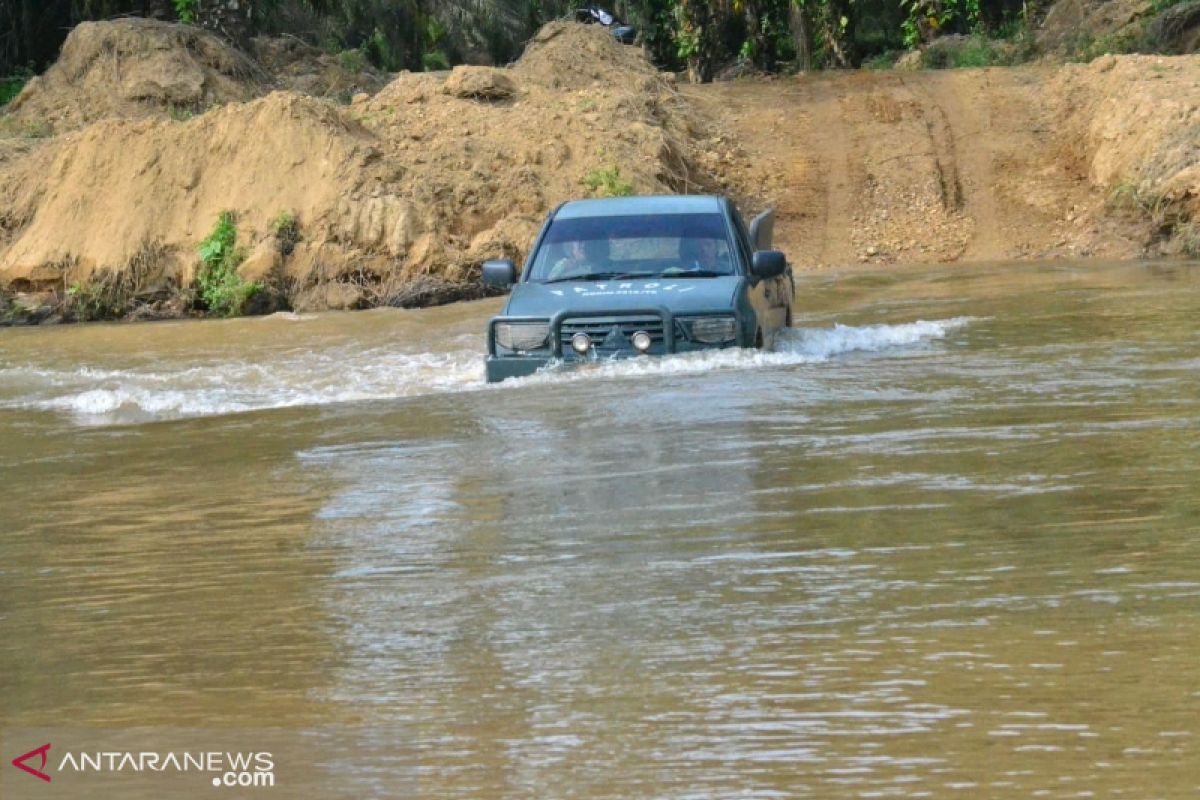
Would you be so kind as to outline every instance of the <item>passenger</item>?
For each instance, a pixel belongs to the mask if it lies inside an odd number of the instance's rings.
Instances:
[[[608,261],[609,249],[607,240],[569,240],[564,245],[565,255],[552,266],[546,278],[551,280],[581,275],[604,270]]]

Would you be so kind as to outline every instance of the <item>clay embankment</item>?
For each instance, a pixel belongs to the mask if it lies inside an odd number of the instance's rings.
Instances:
[[[272,89],[270,75],[227,86],[232,70],[218,57],[195,58],[191,46],[176,46],[174,27],[143,22],[135,33],[146,51],[135,57],[67,58],[14,102],[9,125],[30,125],[29,113],[50,117],[59,135],[35,141],[15,139],[0,155],[0,281],[16,292],[50,294],[136,270],[130,296],[165,296],[190,284],[197,268],[197,247],[224,209],[237,212],[239,243],[250,251],[241,274],[270,286],[276,307],[327,308],[441,300],[476,291],[478,263],[487,256],[518,256],[528,246],[547,208],[585,192],[583,178],[619,168],[619,179],[642,193],[712,189],[693,168],[694,122],[669,77],[656,72],[635,48],[623,48],[598,29],[553,23],[542,30],[511,69],[459,68],[448,75],[402,73],[376,94],[359,93],[348,106],[283,90],[240,102],[232,95]],[[159,81],[157,100],[148,100],[150,80],[140,80],[136,100],[128,100],[132,71],[165,48],[183,49],[187,79]],[[299,241],[293,249],[277,246],[271,223],[284,211],[299,220]],[[106,28],[128,43],[124,22],[80,28],[90,39]],[[198,114],[176,114],[184,83]],[[190,33],[208,46],[225,47],[206,35]]]
[[[778,206],[777,238],[797,264],[809,267],[850,263],[957,262],[1021,258],[1126,258],[1200,252],[1200,142],[1200,57],[1108,56],[1088,65],[948,71],[828,73],[780,80],[739,82],[686,89],[687,96],[721,121],[724,131],[712,147],[723,154],[707,165],[754,197],[756,205]]]
[[[1195,250],[1200,174],[1200,57],[1106,57],[1090,65],[939,72],[868,72],[812,75],[677,89],[633,48],[621,48],[599,30],[556,23],[545,28],[511,69],[460,68],[449,75],[401,73],[372,95],[381,79],[338,74],[336,63],[305,67],[305,56],[259,45],[270,57],[256,63],[203,34],[154,23],[80,26],[56,67],[28,88],[1,122],[9,129],[51,124],[57,136],[0,138],[0,285],[24,297],[63,297],[71,285],[124,275],[130,297],[179,312],[197,268],[196,248],[223,209],[237,211],[245,279],[265,282],[273,307],[338,308],[434,302],[477,293],[478,264],[486,257],[523,255],[545,211],[561,200],[588,194],[582,179],[616,167],[637,192],[728,191],[750,208],[778,206],[777,238],[800,267],[866,262],[967,261],[1013,258],[1129,257]],[[300,237],[294,248],[279,246],[271,223],[282,211],[296,216]],[[328,93],[333,86],[363,89],[346,105],[298,92]]]

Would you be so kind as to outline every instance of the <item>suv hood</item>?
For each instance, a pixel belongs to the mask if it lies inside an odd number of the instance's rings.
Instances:
[[[551,316],[560,311],[624,311],[665,306],[675,315],[707,311],[734,310],[736,293],[744,280],[743,276],[723,276],[711,278],[684,278],[672,277],[599,281],[568,281],[550,284],[536,283],[519,283],[515,285],[504,313],[509,316]]]

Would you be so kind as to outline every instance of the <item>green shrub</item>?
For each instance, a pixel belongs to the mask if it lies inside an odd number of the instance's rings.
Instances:
[[[208,237],[198,246],[201,266],[196,278],[201,299],[209,311],[225,316],[234,316],[243,313],[247,301],[264,289],[260,283],[243,281],[236,271],[247,256],[245,249],[237,246],[236,215],[229,210],[220,214],[216,225]]]
[[[1119,31],[1105,35],[1097,39],[1086,33],[1082,34],[1077,40],[1073,53],[1067,58],[1072,61],[1089,62],[1104,55],[1137,53],[1147,49],[1144,30],[1134,25]]]
[[[424,71],[428,72],[446,70],[450,70],[450,64],[446,55],[441,51],[433,51],[422,54],[422,66]]]
[[[864,69],[877,70],[885,70],[892,69],[903,54],[903,51],[888,50],[871,57],[863,61],[862,66]]]
[[[633,194],[633,184],[621,178],[619,167],[613,166],[606,168],[599,168],[591,170],[583,177],[582,182],[592,193],[593,197],[616,197],[629,196]]]
[[[928,68],[937,69],[978,68],[1008,64],[1008,57],[1006,51],[996,43],[979,34],[965,37],[961,36],[946,37],[935,41],[922,52],[922,65]]]
[[[25,85],[34,76],[31,71],[22,69],[9,76],[0,78],[0,108],[6,105],[19,94]]]
[[[389,39],[380,29],[376,28],[372,35],[361,45],[360,49],[371,64],[378,68],[390,71],[398,71],[404,68],[403,61],[397,57],[396,50]]]
[[[173,0],[173,4],[180,22],[184,24],[195,24],[197,13],[199,9],[199,0]]]
[[[86,284],[79,282],[75,282],[66,289],[66,302],[65,307],[81,321],[91,321],[111,318],[119,315],[124,309],[112,303],[103,283],[99,282],[90,282]]]

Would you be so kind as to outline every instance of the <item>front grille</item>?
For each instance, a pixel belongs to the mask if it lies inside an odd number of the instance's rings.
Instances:
[[[661,317],[653,316],[621,316],[617,317],[600,317],[568,318],[563,321],[560,328],[560,338],[564,353],[569,352],[572,337],[578,333],[585,333],[592,339],[595,349],[600,352],[613,352],[621,350],[633,350],[630,337],[638,331],[644,331],[650,335],[653,343],[651,352],[661,351],[664,341],[664,326]]]

